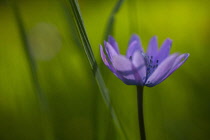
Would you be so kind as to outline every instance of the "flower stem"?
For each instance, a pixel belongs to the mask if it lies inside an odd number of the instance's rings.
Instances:
[[[143,108],[143,86],[137,86],[137,95],[138,109],[138,116],[139,124],[140,134],[141,140],[146,140],[145,129],[144,123]]]

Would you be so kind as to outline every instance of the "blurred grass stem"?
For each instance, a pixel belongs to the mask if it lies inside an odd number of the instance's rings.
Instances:
[[[113,9],[109,17],[105,30],[104,36],[102,40],[102,42],[107,39],[108,36],[111,35],[113,36],[113,29],[115,18],[115,17],[117,13],[121,7],[125,0],[118,0]]]
[[[40,105],[39,107],[42,114],[42,126],[44,130],[44,135],[46,140],[53,140],[53,134],[51,130],[52,129],[49,117],[49,111],[50,111],[47,100],[46,96],[43,92],[39,82],[38,77],[36,65],[36,63],[31,53],[29,42],[27,36],[21,16],[18,8],[14,0],[12,3],[10,3],[13,10],[14,14],[17,24],[20,34],[21,40],[22,38],[23,45],[28,62],[30,71],[31,71],[32,81],[37,94],[38,101]]]
[[[13,7],[14,13],[18,26],[20,33],[21,38],[23,43],[23,45],[27,59],[29,63],[29,66],[30,68],[33,81],[38,97],[42,107],[44,107],[45,112],[46,111],[48,107],[46,99],[47,98],[43,95],[42,90],[39,83],[38,78],[36,67],[36,63],[33,57],[32,56],[30,49],[29,43],[27,37],[25,29],[23,25],[22,20],[19,13],[19,9],[17,7],[15,3],[14,2]]]
[[[139,124],[140,134],[141,140],[146,140],[145,130],[144,121],[143,106],[143,86],[137,86],[137,96],[138,110],[138,116]]]

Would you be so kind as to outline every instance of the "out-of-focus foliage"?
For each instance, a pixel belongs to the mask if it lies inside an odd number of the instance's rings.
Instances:
[[[117,131],[109,111],[105,104],[91,70],[86,56],[83,49],[77,39],[77,33],[72,18],[69,14],[62,0],[15,0],[20,13],[30,46],[30,51],[34,60],[35,60],[38,82],[49,106],[48,110],[45,115],[43,114],[30,67],[30,62],[24,49],[24,45],[18,25],[10,1],[0,0],[0,7],[0,121],[0,140],[36,140],[41,139],[55,140],[59,139],[66,140],[124,140],[125,138]],[[197,0],[193,1],[187,0],[180,1],[152,0],[147,1],[135,0],[129,0],[124,3],[115,18],[114,29],[113,35],[119,43],[121,52],[125,53],[129,38],[132,33],[138,33],[141,37],[144,48],[146,49],[149,40],[153,35],[157,35],[159,40],[160,46],[165,38],[170,37],[173,41],[172,52],[190,53],[189,60],[181,68],[165,81],[159,85],[153,88],[144,88],[144,99],[146,133],[148,140],[208,140],[210,136],[209,132],[210,128],[210,89],[209,85],[210,73],[209,75],[210,63],[208,60],[208,49],[210,45],[209,39],[210,33],[210,21],[209,8],[210,2],[206,0]],[[99,44],[103,43],[106,24],[113,7],[117,1],[89,0],[79,0],[80,7],[94,54],[99,65],[111,97],[112,104],[116,111],[128,139],[138,140],[139,136],[136,102],[136,91],[135,86],[126,86],[112,74],[104,65],[101,61],[99,54]]]

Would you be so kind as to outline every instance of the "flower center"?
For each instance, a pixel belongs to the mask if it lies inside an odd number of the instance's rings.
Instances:
[[[146,69],[146,79],[148,79],[148,78],[154,71],[158,66],[159,60],[154,59],[154,57],[153,56],[149,56],[145,55],[145,59]]]

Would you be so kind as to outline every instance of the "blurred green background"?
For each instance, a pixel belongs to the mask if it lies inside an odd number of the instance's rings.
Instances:
[[[83,16],[84,22],[92,47],[95,56],[110,95],[110,99],[115,110],[123,130],[122,133],[117,128],[103,99],[92,72],[82,46],[78,39],[78,35],[72,17],[69,13],[65,3],[61,0],[15,0],[22,22],[23,28],[28,39],[25,43],[29,44],[30,48],[26,49],[20,27],[17,20],[17,12],[13,9],[11,1],[0,0],[0,117],[0,140],[123,140],[127,139],[132,140],[139,140],[139,135],[136,102],[136,90],[135,86],[128,86],[124,84],[111,73],[104,65],[101,61],[99,53],[99,44],[103,43],[105,30],[108,18],[113,8],[117,1],[107,0],[79,0],[80,8]],[[210,140],[210,88],[209,75],[210,63],[208,59],[210,28],[210,1],[204,0],[174,0],[170,1],[164,0],[126,0],[115,17],[114,31],[113,35],[118,42],[121,52],[125,54],[127,47],[128,41],[132,33],[136,33],[140,35],[145,50],[149,41],[153,35],[157,35],[159,40],[159,45],[168,37],[173,39],[172,52],[190,53],[189,60],[176,72],[161,84],[151,88],[144,88],[144,101],[146,133],[148,140]]]

